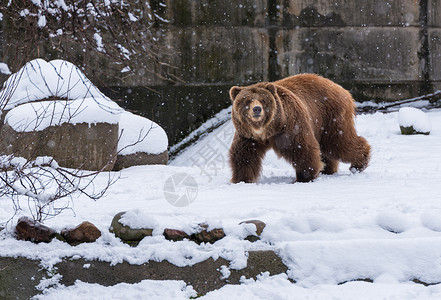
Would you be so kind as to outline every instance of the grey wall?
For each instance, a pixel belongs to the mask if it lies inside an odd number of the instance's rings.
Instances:
[[[439,0],[394,0],[388,1],[372,0],[356,1],[350,0],[316,1],[294,0],[244,0],[240,1],[204,0],[166,0],[167,9],[162,16],[171,22],[164,27],[164,38],[171,47],[182,52],[171,62],[178,68],[172,73],[190,84],[245,84],[262,80],[273,80],[298,73],[309,72],[319,73],[348,87],[360,101],[373,99],[391,101],[410,97],[440,87],[439,57],[441,14],[441,4]],[[152,84],[163,84],[152,78]]]

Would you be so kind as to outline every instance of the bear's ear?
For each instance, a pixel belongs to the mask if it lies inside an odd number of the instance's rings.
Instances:
[[[269,83],[268,85],[267,83],[266,89],[275,97],[276,97],[277,89],[275,85],[271,83]]]
[[[230,97],[233,102],[235,101],[235,99],[239,93],[242,89],[242,88],[237,86],[233,86],[230,90],[229,95],[230,93]]]

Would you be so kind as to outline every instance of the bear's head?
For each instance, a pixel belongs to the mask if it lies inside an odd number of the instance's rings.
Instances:
[[[245,87],[239,87],[235,86],[230,89],[230,97],[233,102],[232,117],[236,129],[240,135],[250,138],[252,137],[258,139],[266,139],[269,133],[268,129],[272,127],[271,125],[274,121],[278,110],[276,88],[273,84],[269,83]]]

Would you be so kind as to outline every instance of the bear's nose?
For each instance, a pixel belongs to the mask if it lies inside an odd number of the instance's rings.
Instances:
[[[256,106],[253,108],[253,112],[256,114],[260,114],[262,110],[261,106]]]

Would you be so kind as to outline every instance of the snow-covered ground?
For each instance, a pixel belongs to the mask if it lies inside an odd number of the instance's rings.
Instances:
[[[346,164],[341,164],[338,174],[320,177],[311,183],[292,183],[296,173],[289,165],[269,153],[265,159],[262,178],[258,184],[231,184],[227,155],[234,130],[231,122],[227,122],[185,151],[167,166],[145,166],[126,169],[120,173],[121,178],[110,188],[106,196],[96,202],[83,198],[73,198],[74,208],[45,223],[56,229],[76,225],[85,220],[93,223],[104,233],[97,242],[73,247],[56,240],[48,244],[35,244],[16,240],[3,230],[0,240],[0,253],[4,256],[21,256],[40,259],[45,267],[58,263],[62,257],[82,257],[118,263],[125,260],[136,265],[151,260],[167,260],[178,266],[190,265],[209,258],[223,257],[231,262],[227,268],[239,269],[245,267],[247,250],[271,249],[277,252],[289,268],[288,273],[274,276],[263,274],[256,280],[244,279],[241,285],[224,287],[205,295],[201,299],[373,299],[385,298],[406,299],[441,299],[441,261],[441,109],[428,112],[432,127],[431,135],[404,136],[399,133],[398,113],[363,115],[357,117],[356,124],[359,134],[367,138],[372,147],[371,165],[362,173],[352,174]],[[109,287],[79,282],[69,288],[59,285],[46,289],[41,299],[60,299],[85,295],[90,299],[119,299],[158,298],[188,299],[196,295],[192,288],[179,281],[158,282],[145,280],[136,284],[125,284]],[[134,226],[151,226],[155,229],[152,237],[147,237],[136,247],[127,246],[107,231],[113,216],[120,211],[131,211],[125,222]],[[166,227],[186,230],[190,233],[202,221],[212,228],[223,226],[227,237],[212,244],[197,244],[187,241],[169,242],[161,234]],[[251,228],[237,223],[257,218],[267,224],[260,241],[253,243],[243,240]],[[175,190],[165,183],[183,173],[196,182],[187,190],[176,182]],[[7,199],[0,199],[0,220],[8,220],[13,214],[12,203]],[[172,193],[185,196],[188,206],[173,206],[169,201]],[[95,182],[97,187],[106,183],[106,173]],[[436,285],[427,286],[411,282],[415,279]],[[350,281],[371,278],[374,283]],[[17,217],[7,225],[9,229],[15,224]]]

